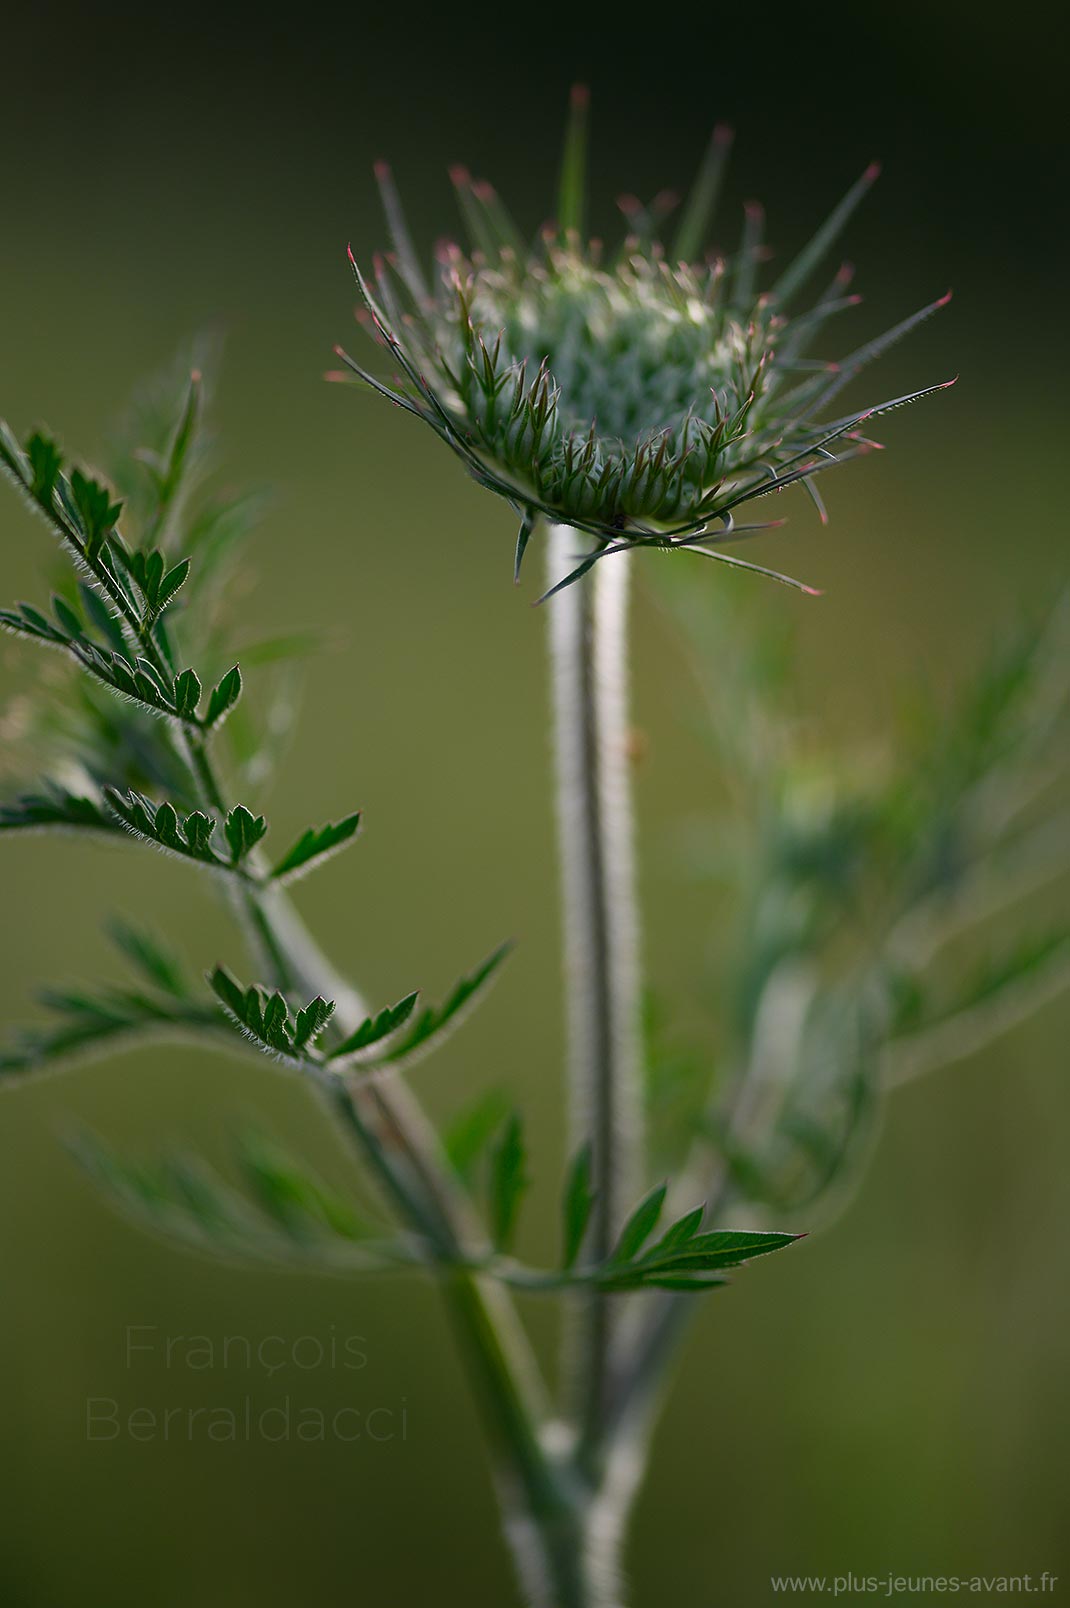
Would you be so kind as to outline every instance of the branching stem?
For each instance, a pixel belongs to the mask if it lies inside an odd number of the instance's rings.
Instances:
[[[401,1081],[340,1085],[331,1105],[394,1210],[431,1245],[442,1262],[452,1267],[445,1284],[447,1306],[489,1427],[502,1504],[521,1575],[540,1591],[548,1608],[588,1608],[582,1585],[582,1551],[571,1544],[576,1505],[565,1468],[545,1448],[543,1434],[550,1413],[532,1353],[507,1291],[490,1276],[464,1270],[460,1265],[479,1244],[478,1228],[442,1161],[434,1131]],[[277,987],[306,996],[327,992],[336,1000],[339,1032],[354,1027],[365,1013],[359,1000],[320,953],[283,891],[245,879],[228,878],[253,944]],[[198,790],[208,808],[225,814],[227,805],[204,737],[188,733],[184,750]]]

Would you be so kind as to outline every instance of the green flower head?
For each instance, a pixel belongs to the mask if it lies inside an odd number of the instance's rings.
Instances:
[[[746,206],[739,246],[727,256],[706,249],[732,133],[716,128],[675,230],[665,234],[675,198],[660,195],[648,208],[628,196],[621,201],[628,232],[615,252],[584,235],[586,91],[573,91],[555,221],[529,247],[492,187],[455,168],[452,173],[470,245],[440,244],[430,280],[418,260],[390,172],[383,163],[376,170],[394,248],[365,275],[349,252],[362,303],[357,315],[394,363],[394,380],[387,384],[338,352],[359,379],[432,427],[482,485],[506,498],[521,520],[515,569],[540,518],[573,527],[592,538],[589,553],[560,586],[578,579],[601,557],[636,547],[689,548],[726,562],[761,570],[723,551],[724,543],[771,526],[736,523],[738,509],[796,482],[807,488],[825,520],[813,476],[874,447],[864,428],[875,417],[945,387],[936,385],[847,415],[829,417],[831,402],[862,368],[947,301],[945,296],[836,363],[813,357],[812,347],[830,319],[860,299],[847,293],[851,269],[842,267],[819,299],[800,310],[799,299],[879,170],[869,167],[801,252],[764,290],[757,282],[765,257],[762,209]]]

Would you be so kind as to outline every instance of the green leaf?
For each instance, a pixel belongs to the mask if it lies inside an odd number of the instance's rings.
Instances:
[[[686,1242],[691,1241],[700,1229],[705,1213],[705,1206],[699,1205],[674,1223],[656,1243],[646,1255],[653,1257],[676,1249]]]
[[[20,489],[28,490],[32,476],[28,460],[15,435],[5,421],[0,418],[0,464],[16,482]]]
[[[333,1015],[335,1008],[334,1003],[327,1001],[321,996],[316,996],[308,1005],[299,1011],[297,1015],[294,1036],[295,1047],[302,1049],[309,1045],[314,1045]]]
[[[1007,990],[1029,980],[1049,968],[1053,962],[1066,958],[1070,951],[1070,931],[1061,929],[1051,933],[1029,936],[1001,952],[994,953],[955,995],[948,1009],[935,1018],[935,1022],[944,1021],[963,1012],[993,1002]],[[926,1022],[925,1027],[935,1025],[932,1020]]]
[[[213,970],[208,979],[210,985],[222,1003],[241,1025],[245,1026],[246,1004],[245,991],[224,966],[220,965]]]
[[[123,831],[120,822],[104,810],[98,800],[86,794],[78,794],[54,782],[47,782],[42,792],[23,795],[11,803],[0,805],[0,831],[51,827],[78,828],[112,833]]]
[[[569,1271],[575,1264],[587,1229],[596,1196],[591,1186],[592,1168],[592,1147],[588,1142],[576,1154],[568,1174],[563,1201],[563,1245],[562,1268]]]
[[[454,1171],[467,1186],[471,1187],[479,1162],[495,1132],[499,1130],[509,1110],[508,1102],[502,1090],[492,1090],[479,1096],[458,1114],[444,1133],[442,1141],[443,1150]]]
[[[409,1062],[424,1056],[458,1026],[463,1017],[487,988],[513,946],[508,942],[494,951],[483,964],[472,973],[461,979],[442,1005],[427,1007],[416,1018],[408,1034],[381,1059],[381,1064]]]
[[[323,827],[306,829],[287,853],[272,870],[271,878],[281,881],[289,881],[320,863],[354,838],[358,831],[361,819],[360,813],[356,812],[335,823],[329,823]]]
[[[267,830],[266,819],[262,816],[254,816],[244,805],[238,804],[227,814],[224,830],[231,852],[232,863],[236,865],[248,855],[264,836]]]
[[[135,662],[134,675],[134,683],[140,698],[151,706],[167,709],[173,708],[171,701],[172,695],[171,687],[165,685],[155,668],[146,658],[138,657]]]
[[[35,431],[26,441],[26,453],[30,469],[30,491],[34,499],[48,508],[52,507],[52,501],[62,464],[62,455],[54,442]]]
[[[958,989],[940,1011],[925,1011],[920,1019],[896,1022],[885,1048],[882,1077],[886,1087],[894,1087],[924,1073],[976,1053],[1070,986],[1070,934],[1062,929],[1050,935],[1025,939],[1001,954],[996,954]]]
[[[113,615],[108,603],[88,582],[80,579],[78,587],[80,600],[88,620],[101,634],[112,651],[123,652],[125,645],[125,639],[121,625]]]
[[[187,557],[174,566],[163,578],[159,586],[155,602],[154,613],[159,615],[170,604],[188,577],[191,566],[191,562]]]
[[[200,371],[195,369],[189,378],[182,410],[170,441],[166,464],[161,464],[153,473],[158,500],[151,526],[152,534],[158,537],[165,527],[179,494],[196,446],[202,407],[203,385]]]
[[[154,1169],[120,1159],[93,1135],[81,1133],[68,1142],[69,1149],[94,1182],[121,1208],[155,1230],[199,1246],[208,1243],[222,1243],[241,1219],[236,1199],[199,1159],[175,1155]]]
[[[106,537],[113,532],[121,512],[122,504],[112,502],[111,494],[107,487],[75,469],[70,476],[70,486],[73,502],[80,519],[86,549],[91,560],[97,556]]]
[[[53,594],[52,601],[52,607],[53,613],[58,623],[67,636],[76,640],[84,637],[84,629],[82,621],[73,608],[61,597]]]
[[[157,804],[132,789],[126,794],[108,786],[104,791],[105,800],[121,822],[135,835],[156,843],[171,852],[218,868],[233,869],[232,862],[216,854],[210,843],[216,828],[216,822],[199,810],[180,816],[174,805],[168,801]]]
[[[494,1244],[499,1251],[507,1252],[513,1240],[520,1203],[529,1183],[525,1170],[526,1162],[522,1120],[518,1113],[513,1113],[506,1121],[498,1143],[492,1150],[488,1187],[490,1224]]]
[[[148,1032],[211,1031],[218,1024],[213,1012],[194,1004],[126,990],[99,987],[87,989],[45,990],[40,998],[55,1020],[43,1026],[18,1030],[7,1044],[0,1045],[0,1073],[28,1073],[76,1057],[109,1050],[125,1041]]]
[[[688,1232],[695,1221],[694,1211],[640,1258],[623,1264],[613,1257],[598,1274],[597,1282],[605,1289],[625,1290],[649,1287],[676,1289],[704,1289],[722,1283],[724,1271],[787,1246],[802,1236],[788,1233],[746,1230],[734,1231]]]
[[[222,967],[217,967],[209,976],[210,986],[237,1024],[261,1046],[278,1055],[288,1056],[294,1054],[294,1028],[285,999],[276,992],[270,993],[254,984],[243,991],[232,976]]]
[[[260,1206],[286,1233],[303,1242],[322,1238],[325,1234],[356,1242],[366,1237],[367,1227],[353,1208],[275,1143],[254,1132],[246,1132],[239,1141],[239,1160],[243,1174]]]
[[[624,1263],[632,1259],[652,1232],[659,1219],[667,1193],[667,1184],[662,1184],[652,1189],[634,1209],[622,1228],[619,1238],[610,1258],[610,1263]]]
[[[0,610],[0,624],[15,632],[67,650],[78,665],[94,679],[120,695],[143,705],[154,713],[182,719],[194,719],[195,703],[189,706],[187,701],[196,689],[199,698],[199,683],[193,671],[187,671],[176,681],[164,680],[154,665],[145,657],[136,657],[132,663],[121,649],[100,646],[86,635],[80,618],[64,599],[54,596],[52,603],[56,624],[31,605],[22,602],[16,610]],[[101,618],[108,622],[108,641],[116,640],[125,647],[121,633],[104,610],[94,613],[94,620]],[[176,705],[176,690],[182,682],[183,708]],[[93,595],[88,589],[82,588],[82,598]]]
[[[54,646],[66,647],[68,640],[62,631],[55,626],[33,606],[21,602],[15,610],[0,610],[0,624],[17,634],[26,635]]]
[[[195,671],[187,668],[175,678],[173,690],[174,706],[177,714],[184,719],[195,720],[202,693],[202,685]]]
[[[412,1251],[402,1243],[369,1242],[364,1222],[353,1207],[272,1141],[255,1132],[238,1137],[238,1167],[248,1195],[233,1188],[199,1158],[174,1152],[152,1165],[121,1158],[94,1136],[81,1133],[68,1143],[70,1150],[94,1182],[116,1206],[141,1226],[172,1241],[231,1260],[236,1256],[277,1266],[322,1268],[329,1271],[374,1271],[412,1264]]]
[[[189,987],[179,962],[174,954],[160,939],[144,929],[116,916],[108,924],[109,935],[126,957],[147,979],[164,993],[179,999],[189,999]]]
[[[239,665],[235,666],[225,674],[211,693],[205,724],[210,727],[222,721],[237,702],[242,693],[242,679]]]
[[[369,1049],[380,1043],[399,1029],[410,1018],[419,995],[418,991],[411,993],[396,1004],[380,1011],[376,1016],[368,1018],[339,1045],[330,1052],[331,1060]]]
[[[299,1011],[295,1020],[283,995],[254,984],[245,989],[225,967],[218,965],[208,976],[208,983],[231,1021],[244,1035],[253,1039],[259,1047],[298,1066],[323,1066],[322,1057],[314,1050],[314,1043],[334,1012],[334,1003],[317,996]]]

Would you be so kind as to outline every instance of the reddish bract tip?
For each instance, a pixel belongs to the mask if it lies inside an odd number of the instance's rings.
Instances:
[[[344,357],[344,350],[339,344],[335,344],[332,348],[333,354],[339,357]]]
[[[936,389],[947,389],[952,387],[958,383],[960,376],[957,375],[939,385]]]
[[[346,250],[348,259],[355,271],[358,268],[351,244],[347,244]]]
[[[636,196],[631,194],[624,194],[617,197],[617,206],[626,217],[630,218],[642,210],[642,204]]]
[[[852,262],[844,261],[835,276],[837,285],[844,287],[852,281],[855,273],[855,266]]]
[[[764,208],[761,202],[754,200],[744,201],[744,211],[747,217],[759,221],[764,219]]]
[[[883,166],[879,160],[874,160],[869,165],[864,172],[863,178],[866,183],[871,184],[879,177]]]
[[[376,179],[381,182],[387,180],[391,177],[391,169],[389,164],[384,160],[378,160],[374,163],[373,172]]]
[[[341,383],[346,381],[348,377],[344,371],[334,370],[324,371],[323,379],[330,383]]]
[[[935,304],[936,308],[941,308],[947,305],[952,300],[953,292],[950,288]]]
[[[469,170],[463,165],[455,164],[449,168],[449,177],[451,181],[455,186],[460,187],[468,186],[471,182],[471,176]]]
[[[191,383],[194,385],[199,385],[202,380],[202,371],[199,369],[194,369],[191,373]]]
[[[473,192],[477,199],[486,202],[492,202],[496,197],[496,193],[493,186],[488,181],[477,181],[473,187]]]
[[[590,101],[590,89],[586,84],[577,83],[572,86],[570,93],[570,103],[573,108],[579,110],[586,109]]]
[[[735,129],[727,123],[718,123],[715,127],[713,133],[713,139],[716,144],[722,146],[730,145],[733,141],[735,136]]]
[[[824,595],[824,590],[806,584],[802,584],[801,589],[805,595],[813,597],[820,597]]]

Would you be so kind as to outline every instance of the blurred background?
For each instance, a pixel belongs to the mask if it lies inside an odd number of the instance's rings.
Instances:
[[[20,431],[42,419],[91,459],[131,389],[205,327],[226,332],[217,415],[228,476],[273,489],[238,641],[300,620],[329,645],[307,668],[304,715],[269,807],[276,840],[361,805],[366,836],[344,861],[300,887],[302,911],[374,1001],[444,987],[510,933],[520,946],[486,1006],[415,1079],[438,1115],[493,1084],[515,1090],[529,1114],[538,1180],[522,1249],[550,1255],[561,1145],[559,988],[541,618],[509,583],[514,524],[412,420],[321,380],[336,340],[358,346],[345,242],[367,255],[384,240],[370,167],[389,155],[424,246],[454,226],[448,162],[493,178],[531,229],[549,214],[567,86],[580,78],[594,91],[594,227],[612,230],[616,194],[685,186],[714,120],[738,127],[727,215],[757,194],[786,253],[876,154],[886,171],[847,241],[867,298],[852,331],[861,341],[953,285],[952,308],[883,361],[869,388],[884,397],[962,372],[959,388],[887,423],[889,452],[827,484],[833,524],[821,531],[805,498],[758,556],[828,588],[818,603],[769,587],[762,606],[798,633],[803,696],[824,730],[850,738],[879,734],[919,678],[939,696],[959,683],[1005,622],[1046,601],[1066,578],[1056,506],[1067,417],[1057,369],[1064,273],[1062,85],[1040,8],[902,4],[841,14],[777,7],[611,11],[598,7],[283,12],[37,5],[4,22],[4,222],[0,232],[0,408]],[[366,1284],[236,1271],[157,1245],[111,1214],[60,1147],[72,1120],[144,1154],[177,1137],[224,1158],[235,1122],[251,1114],[339,1182],[344,1158],[304,1090],[262,1066],[180,1048],[147,1048],[5,1092],[0,1129],[1,1600],[7,1608],[222,1608],[435,1602],[490,1608],[515,1600],[470,1402],[434,1292],[417,1281]],[[631,1550],[635,1608],[742,1608],[771,1601],[771,1573],[1070,1573],[1065,1533],[1067,1253],[1066,999],[984,1052],[897,1097],[852,1210],[776,1265],[758,1265],[702,1310],[656,1443]],[[36,837],[3,844],[0,1015],[25,1021],[39,980],[112,974],[99,923],[106,908],[151,915],[198,967],[240,952],[203,882],[158,857]],[[680,823],[704,808],[716,780],[694,731],[698,706],[665,617],[639,600],[636,715],[648,743],[639,783],[649,970],[670,1000],[697,996],[710,911],[681,877]],[[381,1440],[211,1444],[202,1437],[87,1439],[87,1398],[154,1410],[225,1406],[383,1409]],[[43,531],[5,497],[3,598],[35,597],[48,551]],[[17,695],[29,650],[3,642],[3,694]],[[549,1349],[551,1312],[534,1306],[533,1330]]]

